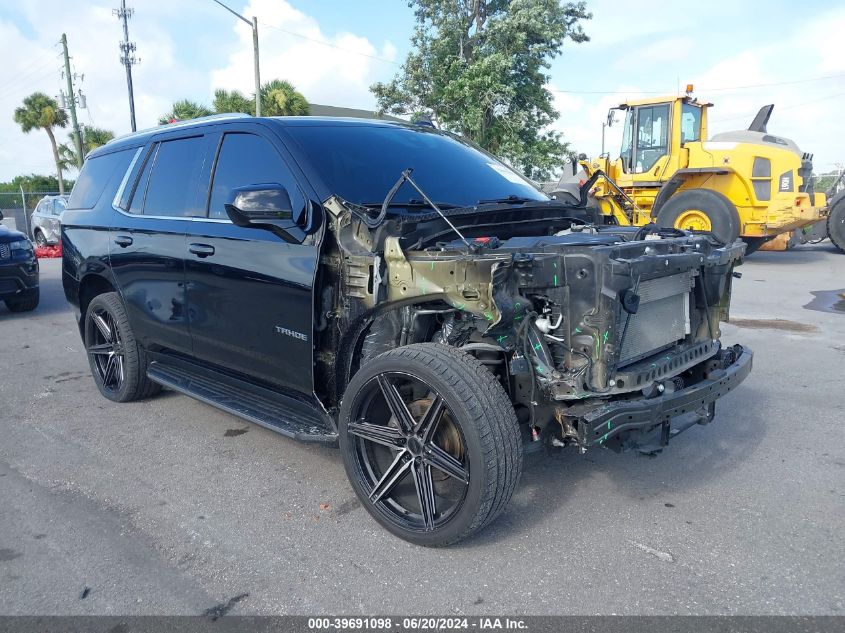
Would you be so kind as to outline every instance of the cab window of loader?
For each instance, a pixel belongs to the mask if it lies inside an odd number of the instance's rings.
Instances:
[[[637,128],[636,161],[633,172],[638,173],[643,173],[650,170],[659,159],[668,153],[669,103],[651,106],[645,106],[637,108]]]
[[[620,156],[622,161],[624,172],[631,172],[633,144],[633,110],[630,109],[626,111],[623,129],[623,135]]]
[[[701,140],[701,107],[685,103],[682,105],[681,124],[681,143],[683,143]]]

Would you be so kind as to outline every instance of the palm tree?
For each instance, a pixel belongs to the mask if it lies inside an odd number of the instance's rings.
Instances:
[[[175,121],[186,120],[206,116],[213,114],[211,110],[205,106],[192,101],[184,99],[174,102],[171,112],[164,115],[159,119],[159,124],[164,125]]]
[[[108,130],[83,125],[81,128],[83,152],[83,158],[96,148],[105,144],[109,141],[114,138],[114,133]],[[75,169],[78,165],[75,145],[71,134],[70,142],[61,144],[58,149],[63,169]]]
[[[262,112],[262,116],[287,116],[308,115],[311,109],[305,97],[299,92],[294,87],[290,82],[276,79],[265,84],[261,88],[260,95]]]
[[[66,111],[60,108],[56,101],[45,94],[40,92],[36,92],[23,99],[23,106],[16,108],[14,112],[14,119],[20,126],[25,134],[37,128],[41,128],[45,130],[51,142],[58,180],[60,194],[64,196],[64,185],[61,160],[53,130],[54,127],[66,127],[68,120]]]
[[[230,92],[224,89],[217,89],[214,94],[213,107],[216,113],[244,113],[254,115],[255,111],[254,99],[249,99],[243,95],[240,91],[234,90]]]

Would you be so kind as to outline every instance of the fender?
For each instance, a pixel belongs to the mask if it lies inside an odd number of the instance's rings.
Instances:
[[[672,177],[663,185],[656,196],[652,207],[651,214],[653,219],[657,217],[660,209],[671,197],[685,181],[687,176],[692,175],[708,174],[715,175],[726,175],[732,173],[732,170],[721,167],[703,167],[699,168],[690,168],[680,169],[674,173]]]

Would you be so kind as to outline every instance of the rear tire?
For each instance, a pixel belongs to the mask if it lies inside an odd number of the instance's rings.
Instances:
[[[10,311],[15,313],[33,311],[39,305],[40,297],[40,289],[37,288],[29,294],[23,297],[8,299],[5,300],[5,304]]]
[[[841,198],[831,209],[830,213],[827,220],[827,230],[828,236],[832,243],[843,253],[845,253],[845,198]]]
[[[658,225],[667,228],[685,228],[676,224],[683,223],[683,218],[691,212],[699,212],[709,220],[710,227],[709,231],[720,241],[727,245],[733,242],[740,236],[740,222],[736,207],[723,195],[714,191],[703,189],[691,189],[677,193],[668,200],[659,211],[657,218]]]
[[[34,233],[34,238],[35,242],[38,247],[43,247],[48,245],[47,239],[44,234],[40,229],[36,229]]]
[[[366,363],[353,377],[344,394],[340,410],[339,437],[345,468],[353,489],[365,508],[385,529],[405,540],[422,546],[446,546],[457,542],[484,528],[505,508],[515,489],[522,470],[522,443],[514,408],[503,388],[490,371],[474,358],[446,345],[422,343],[391,350]]]
[[[131,328],[120,296],[115,291],[95,296],[89,304],[86,313],[84,327],[84,340],[90,367],[95,383],[103,396],[115,402],[128,402],[151,397],[160,391],[161,386],[151,381],[146,375],[148,361],[145,352],[137,343]]]

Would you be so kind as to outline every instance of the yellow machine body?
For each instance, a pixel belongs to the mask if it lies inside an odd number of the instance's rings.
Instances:
[[[811,190],[812,156],[801,153],[793,141],[767,133],[764,128],[772,107],[764,115],[764,108],[749,130],[723,133],[707,140],[709,103],[701,103],[689,96],[629,101],[611,110],[607,122],[612,125],[614,112],[621,111],[625,114],[621,152],[614,160],[607,155],[580,162],[588,177],[601,170],[624,192],[624,196],[606,180],[598,179],[591,191],[591,197],[605,214],[613,215],[620,224],[642,225],[658,219],[660,209],[673,197],[690,190],[709,190],[721,194],[735,207],[739,222],[739,235],[744,238],[756,238],[761,243],[779,234],[817,222],[826,215],[826,197]],[[682,211],[673,221],[675,228],[711,231],[708,210],[692,208]]]

